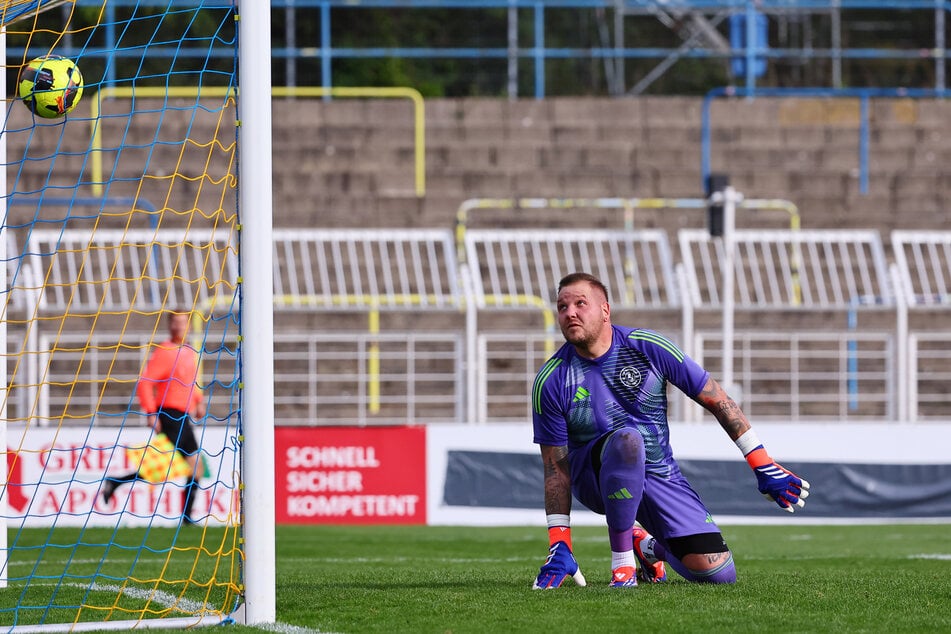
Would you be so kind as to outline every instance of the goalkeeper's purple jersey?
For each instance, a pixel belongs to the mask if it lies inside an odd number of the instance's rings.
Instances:
[[[648,471],[667,474],[676,469],[669,443],[666,386],[669,382],[691,397],[700,393],[710,375],[668,339],[653,331],[613,326],[613,340],[609,351],[593,361],[577,355],[572,344],[565,343],[544,365],[535,378],[532,395],[534,442],[541,445],[568,446],[570,459],[573,452],[606,432],[624,427],[637,428],[644,440]]]

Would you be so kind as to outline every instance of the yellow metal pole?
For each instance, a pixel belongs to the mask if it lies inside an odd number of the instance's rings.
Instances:
[[[747,208],[784,211],[788,213],[790,218],[790,230],[794,232],[799,231],[801,227],[801,217],[798,207],[790,201],[781,199],[749,199],[741,202],[739,206]],[[802,303],[802,293],[800,275],[801,254],[798,245],[791,245],[792,252],[791,257],[793,293],[792,301],[794,306]]]
[[[412,101],[414,109],[414,184],[417,197],[424,197],[426,189],[425,166],[425,110],[423,96],[415,89],[403,87],[384,87],[380,88],[366,87],[272,87],[272,96],[310,97],[325,96],[348,98],[406,98]],[[224,97],[234,93],[234,89],[226,87],[140,87],[136,88],[107,86],[100,89],[95,98],[90,100],[91,108],[90,114],[92,129],[91,168],[92,172],[92,190],[95,195],[101,195],[103,190],[102,149],[101,128],[99,119],[102,99],[110,98],[151,97],[193,97],[197,96]]]

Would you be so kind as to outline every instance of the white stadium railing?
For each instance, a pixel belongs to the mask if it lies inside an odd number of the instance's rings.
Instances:
[[[336,310],[368,309],[407,310],[461,310],[462,302],[457,280],[455,247],[450,231],[432,230],[345,230],[277,229],[273,231],[275,268],[274,291],[279,307]]]
[[[165,306],[212,305],[217,299],[234,297],[238,272],[236,240],[229,230],[216,231],[187,229],[81,230],[41,230],[30,231],[22,258],[29,269],[27,296],[35,296],[38,310],[49,313],[119,312],[128,310],[153,311]]]
[[[726,324],[736,319],[749,325],[730,332],[699,331],[689,346],[695,358],[718,376],[732,376],[731,390],[751,416],[789,420],[826,416],[847,419],[894,419],[899,392],[890,363],[897,349],[894,321],[896,303],[880,233],[868,230],[738,230],[734,234],[734,292],[731,303],[722,298],[725,241],[702,230],[681,230],[678,234],[681,260],[686,271],[689,303],[694,314],[710,313]],[[729,373],[724,371],[723,358],[729,349],[733,363]],[[697,420],[702,414],[699,407],[689,407],[689,420]]]
[[[479,307],[513,307],[523,304],[518,298],[540,298],[548,307],[552,304],[554,290],[562,276],[584,270],[600,278],[611,291],[611,303],[618,307],[667,308],[679,305],[679,297],[671,252],[666,233],[659,230],[618,231],[610,230],[469,230],[465,237],[466,261],[472,271],[473,294]]]
[[[910,421],[948,419],[951,403],[946,387],[951,374],[951,327],[944,318],[951,312],[951,232],[931,231],[893,231],[890,236],[895,265],[895,285],[900,296],[898,308],[898,321],[903,337],[899,339],[908,346],[901,356],[900,384],[905,393],[900,414],[902,419]]]
[[[763,231],[737,230],[733,239],[736,248],[735,305],[737,309],[790,309],[799,308],[811,310],[849,310],[862,303],[892,305],[893,301],[889,283],[885,253],[880,235],[874,231],[835,230]],[[678,233],[681,257],[687,269],[691,301],[697,308],[715,308],[721,305],[720,292],[722,281],[720,262],[724,261],[723,242],[703,230],[683,230]]]
[[[303,230],[275,230],[275,313],[282,321],[275,344],[275,404],[278,424],[311,424],[528,421],[527,395],[536,370],[560,342],[552,307],[554,288],[562,275],[579,269],[593,272],[608,284],[618,322],[660,330],[681,341],[684,348],[717,375],[722,359],[720,280],[723,242],[698,229],[678,233],[678,250],[671,249],[666,232],[655,230],[469,230],[460,254],[449,230]],[[948,419],[947,379],[951,365],[951,232],[894,232],[890,237],[893,266],[877,231],[736,231],[735,236],[735,331],[732,340],[736,387],[751,415],[759,419],[806,420],[832,417],[845,420],[920,421]],[[8,235],[8,369],[11,418],[64,411],[59,387],[83,371],[69,403],[69,416],[110,415],[127,409],[143,345],[156,336],[155,320],[89,336],[77,336],[87,354],[69,356],[69,320],[132,305],[146,313],[179,303],[208,312],[231,311],[238,259],[230,236],[155,230],[82,232],[37,230],[19,251]],[[27,329],[24,318],[64,315],[56,358],[49,357],[53,320],[37,320]],[[702,412],[688,399],[672,399],[673,418],[691,420]],[[41,386],[40,411],[24,412]],[[382,327],[380,314],[406,315]],[[341,314],[337,321],[311,315]]]

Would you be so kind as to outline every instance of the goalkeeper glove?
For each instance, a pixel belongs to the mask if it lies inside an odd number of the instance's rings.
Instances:
[[[734,441],[756,475],[759,491],[768,499],[775,501],[779,507],[792,514],[796,507],[802,508],[809,493],[809,483],[774,461],[768,454],[753,429],[748,429]]]
[[[539,574],[533,584],[533,589],[548,589],[560,587],[568,576],[572,576],[579,586],[586,586],[586,581],[568,544],[562,540],[551,545],[546,563],[541,566]]]
[[[762,445],[759,445],[745,456],[748,463],[754,471],[757,479],[758,489],[766,498],[775,501],[779,507],[792,514],[796,507],[800,508],[804,507],[804,500],[809,494],[809,483],[774,461],[768,454]]]

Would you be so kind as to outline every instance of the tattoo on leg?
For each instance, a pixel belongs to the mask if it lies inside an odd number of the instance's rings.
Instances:
[[[724,553],[710,553],[704,555],[708,564],[712,565],[717,564],[721,562],[729,556],[729,553]]]

